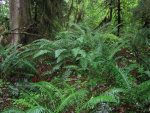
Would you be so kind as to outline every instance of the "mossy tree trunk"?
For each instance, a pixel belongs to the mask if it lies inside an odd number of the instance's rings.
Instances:
[[[31,24],[31,18],[30,9],[29,0],[9,0],[10,14],[10,21],[11,29],[12,43],[13,45],[17,45],[19,43],[24,43],[25,37],[24,33],[23,33],[26,28]]]

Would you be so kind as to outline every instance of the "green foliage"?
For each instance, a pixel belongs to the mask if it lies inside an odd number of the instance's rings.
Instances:
[[[150,92],[150,79],[149,81],[150,73],[150,50],[149,9],[148,7],[150,3],[149,0],[136,0],[120,0],[120,5],[118,0],[80,0],[31,0],[30,2],[32,19],[35,23],[32,29],[31,33],[42,33],[44,37],[48,37],[53,40],[44,39],[40,39],[24,46],[20,45],[15,46],[9,45],[5,47],[0,46],[0,85],[3,87],[0,87],[0,112],[9,113],[51,113],[72,112],[79,113],[84,112],[88,113],[105,112],[149,112]],[[6,0],[7,2],[2,8],[0,4],[0,24],[9,28],[8,19],[9,14],[8,9],[8,0]],[[120,37],[116,36],[117,30],[120,26]],[[8,104],[7,99],[11,101],[11,106]],[[1,106],[6,105],[4,110]],[[56,34],[57,31],[61,31],[60,33]],[[6,95],[9,95],[6,100]],[[120,6],[120,13],[119,10],[119,4]]]
[[[137,2],[139,2],[137,6],[137,8],[136,6],[133,10],[134,15],[137,20],[140,20],[145,27],[149,27],[149,17],[150,19],[149,15],[150,11],[148,7],[149,7],[150,3],[149,0],[140,0]]]
[[[119,89],[115,88],[113,88],[104,93],[99,96],[93,98],[92,96],[91,99],[82,106],[80,111],[81,113],[81,110],[86,109],[84,108],[89,109],[93,109],[95,105],[96,105],[101,102],[107,102],[114,103],[112,102],[117,103],[117,100],[115,94],[116,94],[123,91],[124,90],[117,88]]]
[[[102,32],[97,31],[93,31],[89,28],[82,25],[78,25],[74,24],[75,30],[71,30],[68,32],[63,32],[58,35],[56,41],[51,41],[44,39],[38,40],[26,46],[22,47],[17,47],[23,49],[22,51],[18,49],[14,49],[14,47],[8,49],[4,49],[5,57],[4,61],[2,63],[2,67],[6,67],[6,65],[10,63],[8,62],[16,60],[15,67],[13,65],[12,69],[7,66],[12,71],[8,70],[3,70],[3,73],[8,72],[15,72],[19,69],[25,69],[25,67],[32,69],[34,75],[39,73],[34,66],[34,61],[40,65],[42,62],[46,62],[46,64],[53,67],[45,72],[44,76],[49,76],[57,70],[57,74],[56,79],[57,81],[59,76],[64,78],[66,81],[68,76],[78,76],[80,79],[84,74],[88,79],[97,77],[100,78],[104,77],[105,83],[107,79],[102,75],[109,71],[106,65],[110,66],[110,69],[115,65],[111,62],[115,62],[114,57],[115,53],[123,47],[124,43],[119,46],[113,42],[111,42],[111,45],[108,45],[109,39]],[[21,95],[19,99],[13,99],[15,105],[22,105],[28,107],[28,111],[35,112],[46,111],[44,110],[56,112],[67,111],[72,106],[76,106],[76,112],[82,111],[83,109],[87,108],[88,110],[92,109],[91,104],[95,106],[100,103],[103,102],[117,103],[118,102],[112,92],[107,92],[111,94],[107,96],[107,93],[100,93],[100,95],[96,94],[94,98],[91,93],[86,87],[96,87],[94,86],[89,86],[86,81],[82,83],[81,81],[77,81],[72,87],[67,83],[63,82],[62,84],[57,82],[52,84],[53,83],[41,82],[33,84],[35,90],[28,92],[20,92]],[[81,88],[80,84],[81,84],[86,88]],[[123,74],[117,73],[119,77]],[[125,85],[127,80],[123,78],[124,80]],[[95,84],[100,81],[95,81],[94,85]],[[114,92],[118,90],[114,89]],[[86,96],[89,94],[90,97]],[[5,74],[8,76],[10,74]],[[108,35],[111,37],[112,35]],[[117,70],[113,70],[114,72]],[[17,67],[22,66],[23,67]]]
[[[31,11],[32,19],[36,24],[39,29],[38,32],[41,32],[39,33],[44,34],[50,38],[50,39],[54,39],[55,34],[62,29],[64,21],[64,19],[62,19],[67,10],[65,6],[66,6],[66,2],[63,0],[54,0],[56,1],[50,0],[44,0],[46,1],[40,0],[32,0],[30,1]]]
[[[21,110],[18,110],[18,108],[14,108],[7,110],[1,113],[26,113]]]
[[[143,25],[142,29],[140,26],[142,25],[132,25],[133,27],[129,29],[129,30],[124,33],[128,34],[125,36],[125,39],[129,40],[128,46],[134,55],[137,61],[140,65],[143,65],[146,70],[149,70],[150,62],[149,57],[150,59],[150,53],[149,55],[150,51],[149,46],[150,45],[149,36],[149,29],[148,27],[144,27]],[[130,25],[129,27],[131,27]]]
[[[26,111],[28,112],[25,113],[43,113],[41,112],[53,113],[48,109],[46,109],[40,106],[36,106],[32,108]]]
[[[0,26],[3,25],[5,25],[8,30],[9,26],[9,9],[8,0],[3,0],[2,3],[1,5],[0,3],[0,18],[1,22],[0,20]]]
[[[124,90],[124,97],[122,94],[121,99],[123,99],[122,102],[123,105],[125,105],[129,104],[130,106],[135,105],[136,105],[137,110],[138,112],[140,111],[147,112],[149,108],[145,105],[150,101],[149,99],[150,99],[149,95],[150,95],[149,89],[150,87],[150,81],[148,81],[150,80],[146,81],[138,85],[136,85],[130,89],[126,90]]]
[[[69,110],[69,107],[72,106],[76,106],[76,109],[78,113],[82,111],[86,108],[87,111],[94,108],[95,105],[102,102],[108,102],[115,103],[117,102],[115,94],[117,94],[120,92],[122,92],[122,89],[118,89],[116,88],[112,89],[105,93],[100,94],[100,96],[95,97],[91,97],[91,99],[87,102],[86,103],[87,98],[87,94],[90,93],[87,89],[86,89],[74,90],[74,87],[70,87],[68,84],[64,83],[69,86],[69,87],[66,87],[64,86],[63,90],[55,86],[50,83],[44,82],[40,82],[38,83],[32,84],[38,88],[40,88],[39,91],[41,92],[36,91],[35,95],[34,96],[39,95],[37,99],[35,101],[39,104],[33,105],[33,102],[29,102],[30,99],[33,99],[33,91],[32,93],[31,91],[29,95],[26,95],[25,99],[21,102],[21,100],[19,99],[14,100],[16,105],[23,105],[29,108],[29,109],[24,112],[29,113],[35,113],[45,112],[52,113],[52,112],[56,113]],[[26,99],[29,98],[29,100]],[[68,91],[70,90],[71,92]],[[32,107],[31,105],[32,103]],[[12,110],[14,110],[13,108]]]
[[[16,75],[20,74],[21,75],[25,75],[31,73],[35,73],[39,75],[40,77],[40,74],[35,67],[32,60],[27,57],[22,56],[22,54],[20,50],[19,52],[20,45],[17,47],[12,46],[4,47],[1,46],[0,59],[1,59],[0,64],[0,73],[2,78],[2,75],[6,77],[7,76]],[[29,71],[27,72],[29,73],[24,73],[23,70],[26,70],[26,72]],[[24,55],[26,56],[25,53]],[[17,48],[19,49],[16,49]]]
[[[41,58],[51,65],[55,65],[57,67],[52,67],[54,68],[50,70],[49,69],[47,73],[51,73],[64,67],[64,69],[73,71],[73,67],[68,67],[68,62],[70,62],[74,67],[78,67],[77,72],[80,67],[80,73],[84,74],[86,69],[89,73],[91,77],[100,75],[101,73],[102,75],[101,70],[105,71],[106,68],[103,64],[107,65],[112,62],[116,62],[113,58],[117,51],[118,51],[123,47],[126,42],[122,44],[119,46],[113,42],[111,42],[110,41],[111,45],[105,44],[109,42],[109,40],[113,40],[118,42],[122,42],[121,41],[116,39],[116,36],[114,39],[114,35],[108,34],[110,35],[97,31],[92,31],[89,27],[85,27],[82,25],[74,25],[75,29],[76,30],[72,30],[58,34],[57,39],[58,40],[51,42],[53,41],[46,40],[44,39],[38,40],[26,46],[28,49],[23,52],[22,54],[26,53],[27,51],[28,56],[29,56],[33,55],[33,59]]]

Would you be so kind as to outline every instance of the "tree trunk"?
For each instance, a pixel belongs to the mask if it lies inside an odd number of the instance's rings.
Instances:
[[[24,43],[25,38],[25,34],[24,36],[23,32],[27,27],[27,26],[31,24],[31,20],[30,9],[29,1],[27,0],[9,0],[10,14],[10,21],[12,37],[12,43],[13,45],[17,45],[19,43]]]

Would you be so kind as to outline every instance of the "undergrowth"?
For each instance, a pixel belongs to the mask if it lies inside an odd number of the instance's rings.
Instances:
[[[88,112],[92,113],[100,111],[107,112],[115,112],[117,107],[119,112],[122,108],[125,111],[134,111],[138,112],[142,110],[143,112],[147,112],[149,108],[150,94],[149,87],[150,89],[150,82],[148,79],[150,71],[146,68],[138,63],[136,59],[131,59],[125,57],[121,55],[117,55],[121,50],[125,54],[129,53],[129,57],[134,51],[129,51],[128,43],[132,41],[129,40],[125,41],[108,32],[96,31],[91,29],[85,25],[79,25],[73,24],[74,28],[67,31],[62,32],[58,34],[55,41],[52,41],[44,39],[37,40],[32,43],[25,46],[20,45],[16,47],[12,46],[6,47],[1,47],[0,52],[0,78],[3,79],[3,82],[10,82],[10,84],[7,84],[10,91],[9,93],[10,97],[8,98],[12,103],[11,107],[6,108],[2,111],[5,113],[50,113],[73,112],[79,113],[84,112]],[[142,77],[146,79],[138,80]],[[3,105],[3,102],[0,101]]]

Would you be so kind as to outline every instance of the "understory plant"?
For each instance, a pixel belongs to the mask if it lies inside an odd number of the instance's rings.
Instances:
[[[9,112],[44,113],[51,113],[68,112],[70,111],[78,113],[83,112],[91,112],[105,111],[109,112],[113,111],[115,107],[119,107],[127,105],[132,106],[130,111],[134,111],[133,104],[137,104],[135,108],[142,109],[148,104],[149,100],[149,81],[143,81],[137,82],[138,76],[143,76],[148,75],[149,71],[144,69],[140,74],[140,65],[136,61],[128,59],[121,55],[117,56],[118,53],[126,48],[128,49],[127,43],[130,41],[123,41],[123,39],[118,39],[112,34],[108,32],[97,31],[91,29],[85,25],[79,25],[73,24],[73,29],[59,33],[54,41],[43,39],[37,40],[25,46],[18,46],[17,48],[12,46],[8,48],[2,48],[0,55],[1,60],[0,64],[1,74],[7,77],[18,76],[22,76],[27,79],[22,83],[17,81],[10,89],[12,90],[15,88],[19,90],[17,97],[11,98],[12,103],[12,108],[3,110],[5,113]],[[135,70],[138,70],[137,76],[134,76],[131,72]],[[128,109],[124,108],[124,112]],[[144,112],[148,111],[146,108]],[[11,91],[9,95],[12,95]],[[134,100],[131,103],[130,100]],[[16,109],[20,109],[19,111]]]
[[[20,109],[20,113],[21,111],[23,112],[24,111],[28,113],[45,113],[43,112],[51,113],[68,112],[73,111],[77,113],[79,113],[83,111],[89,111],[93,109],[95,109],[93,108],[99,104],[97,103],[117,103],[118,101],[116,97],[116,93],[117,94],[120,92],[122,92],[122,89],[116,88],[109,90],[106,92],[102,93],[99,95],[95,97],[93,97],[93,96],[89,98],[88,96],[90,93],[88,89],[86,88],[77,88],[70,85],[65,82],[62,82],[58,84],[59,87],[47,82],[38,82],[40,83],[35,83],[31,85],[34,87],[32,91],[30,92],[26,90],[26,91],[21,92],[21,98],[19,99],[14,99],[14,109],[8,110],[9,111],[6,110],[5,112],[10,112],[11,110],[15,110],[15,108],[18,108],[24,106],[24,108],[28,108],[23,110]]]

